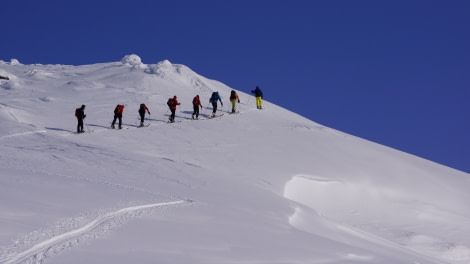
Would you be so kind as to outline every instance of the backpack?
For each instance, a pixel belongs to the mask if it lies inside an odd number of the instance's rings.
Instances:
[[[171,107],[174,105],[173,98],[169,98],[167,102],[167,104],[170,108]]]
[[[198,97],[194,97],[192,102],[194,106],[195,105],[198,105],[197,98]]]
[[[118,104],[115,109],[114,112],[116,114],[118,114],[120,111],[122,106]]]
[[[145,111],[145,104],[141,104],[140,107],[140,111]]]
[[[79,115],[80,108],[76,108],[75,113],[75,117],[78,117]]]
[[[211,101],[213,102],[218,100],[218,93],[217,92],[213,92],[210,100]]]
[[[231,92],[230,99],[236,99],[236,93],[233,89]]]

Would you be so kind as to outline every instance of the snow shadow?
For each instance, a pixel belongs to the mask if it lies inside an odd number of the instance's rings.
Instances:
[[[49,127],[45,127],[46,130],[56,131],[63,132],[72,132],[70,133],[76,132],[68,129],[60,128]]]

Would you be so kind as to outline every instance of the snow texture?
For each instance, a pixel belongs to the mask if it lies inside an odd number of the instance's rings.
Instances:
[[[154,64],[143,64],[139,56],[132,54],[124,57],[121,61],[88,65],[23,65],[17,59],[0,63],[0,74],[10,80],[0,80],[0,263],[322,263],[429,264],[433,263],[470,264],[470,175],[327,127],[265,101],[263,111],[256,110],[254,97],[239,90],[239,114],[210,119],[212,107],[207,103],[212,91],[219,91],[224,103],[217,114],[227,113],[232,105],[226,100],[233,88],[199,75],[186,66],[164,61]],[[125,104],[122,130],[109,129],[116,104]],[[75,108],[86,105],[85,134],[76,134]],[[181,103],[176,112],[177,123],[167,124],[169,114],[166,101],[176,94]],[[191,120],[193,96],[200,95],[203,106],[199,120]],[[140,123],[137,109],[144,102],[152,113],[145,118],[146,127],[136,129]]]

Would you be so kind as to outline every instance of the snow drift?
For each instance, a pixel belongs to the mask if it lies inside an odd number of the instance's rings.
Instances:
[[[147,65],[136,55],[127,55],[121,61],[78,66],[66,65],[24,65],[15,60],[0,63],[0,72],[11,80],[0,80],[0,263],[388,263],[470,263],[470,194],[470,178],[468,174],[323,126],[268,102],[263,110],[256,110],[254,98],[240,91],[239,114],[228,115],[230,87],[199,75],[187,67],[166,61]],[[214,90],[223,96],[222,118],[206,119],[211,111],[207,101]],[[108,129],[117,103],[125,104],[123,130]],[[77,136],[74,109],[86,104],[86,133]],[[169,124],[166,100],[175,94],[182,103],[175,116],[179,123]],[[202,120],[190,120],[193,96],[200,94],[204,107],[201,111]],[[138,128],[138,106],[145,102],[152,113],[145,120],[149,127]]]

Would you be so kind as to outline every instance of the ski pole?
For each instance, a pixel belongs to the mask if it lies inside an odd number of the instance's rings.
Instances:
[[[89,133],[90,131],[90,130],[86,122],[84,122],[86,128]]]

